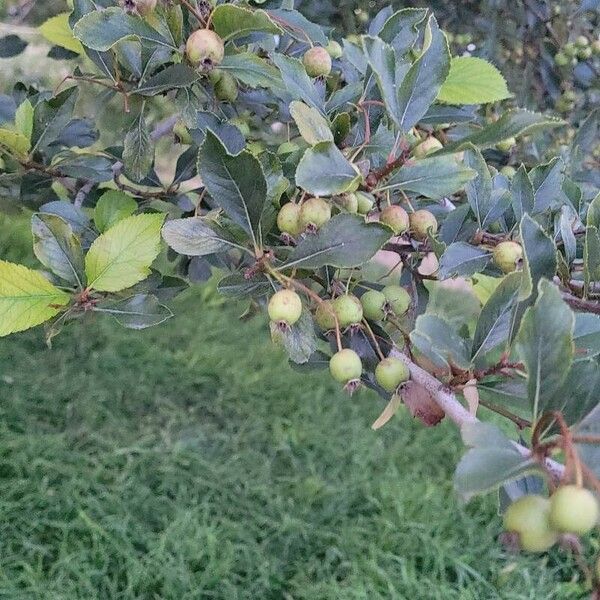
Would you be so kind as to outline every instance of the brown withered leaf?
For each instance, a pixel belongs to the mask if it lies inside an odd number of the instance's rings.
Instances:
[[[444,418],[445,414],[444,412],[433,399],[428,391],[420,385],[410,380],[402,389],[401,395],[404,402],[412,416],[418,418],[427,426],[435,426]]]

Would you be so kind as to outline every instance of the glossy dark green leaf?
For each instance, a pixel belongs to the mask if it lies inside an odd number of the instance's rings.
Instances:
[[[577,312],[575,316],[574,340],[575,348],[575,360],[582,360],[600,355],[600,316],[588,313],[583,313]]]
[[[168,67],[141,83],[139,87],[135,89],[135,93],[145,96],[154,96],[175,89],[189,87],[199,80],[199,75],[197,71],[186,65],[182,64],[176,64]]]
[[[492,179],[486,163],[480,151],[475,147],[471,145],[464,150],[464,159],[465,165],[475,171],[478,174],[465,185],[465,189],[468,201],[478,222],[480,228],[484,228],[488,221],[488,216],[492,207]]]
[[[555,158],[550,163],[536,167],[529,173],[534,190],[534,213],[540,213],[550,209],[555,209],[566,201],[566,196],[562,190],[562,186],[564,179],[564,164],[560,158]]]
[[[211,24],[217,34],[226,41],[237,38],[260,32],[264,33],[277,34],[281,33],[281,29],[269,16],[264,10],[255,10],[232,4],[220,4],[211,12]]]
[[[273,290],[269,281],[262,273],[250,278],[246,278],[243,274],[234,273],[226,276],[221,279],[217,286],[218,291],[223,295],[227,297],[234,298],[255,297],[256,298],[264,296]]]
[[[526,169],[524,165],[521,165],[513,177],[511,184],[510,190],[512,198],[512,205],[516,220],[520,222],[524,214],[529,214],[533,212],[535,196],[533,186]]]
[[[317,349],[317,343],[312,316],[309,311],[304,310],[299,320],[290,327],[285,329],[279,328],[277,324],[271,322],[271,336],[274,343],[284,347],[291,361],[295,363],[302,364],[307,362]]]
[[[47,100],[43,100],[36,105],[34,111],[33,126],[31,140],[32,148],[31,153],[37,150],[43,151],[58,138],[64,128],[70,122],[78,95],[78,91],[77,87],[72,87]]]
[[[158,300],[153,294],[138,294],[129,298],[111,302],[102,303],[96,306],[93,310],[97,312],[109,314],[115,318],[119,324],[126,328],[130,329],[139,330],[158,325],[164,322],[173,316],[172,311]]]
[[[180,219],[174,219],[166,222],[162,230],[162,236],[169,246],[178,253],[190,256],[202,256],[225,251],[237,246],[229,236],[206,219],[201,217],[191,217]]]
[[[323,112],[324,102],[323,93],[317,88],[315,82],[308,76],[304,67],[299,60],[279,54],[275,54],[273,60],[280,71],[286,91],[294,99],[301,100],[309,105]]]
[[[484,269],[492,256],[489,252],[478,247],[464,242],[456,242],[449,245],[442,255],[439,261],[439,278],[443,280],[451,277],[460,276],[469,276]]]
[[[254,88],[260,87],[269,89],[279,94],[285,91],[285,89],[281,75],[278,69],[264,59],[251,52],[242,52],[238,54],[226,55],[219,68],[227,71],[245,85]]]
[[[149,132],[146,126],[143,109],[132,124],[125,137],[123,153],[123,162],[126,175],[135,182],[141,182],[148,174],[154,161],[154,145]]]

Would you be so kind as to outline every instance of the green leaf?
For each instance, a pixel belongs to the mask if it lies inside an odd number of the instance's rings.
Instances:
[[[319,111],[299,101],[294,101],[290,103],[289,111],[297,126],[301,135],[307,143],[314,146],[320,142],[333,142],[334,140],[330,125],[327,120],[323,117]]]
[[[488,220],[488,215],[492,208],[492,179],[486,163],[480,151],[474,146],[469,145],[464,153],[464,161],[466,166],[471,168],[477,173],[476,177],[469,181],[465,186],[468,201],[478,222],[480,228],[484,228]]]
[[[564,164],[560,158],[556,157],[547,164],[537,166],[529,173],[534,190],[534,213],[540,213],[550,209],[555,209],[565,203],[566,196],[562,190],[562,185],[564,181]]]
[[[279,26],[274,23],[266,12],[262,10],[252,10],[231,4],[220,4],[212,11],[211,18],[212,25],[216,33],[225,41],[259,32],[274,34],[278,34],[282,32]]]
[[[3,147],[11,154],[20,158],[25,158],[28,154],[31,144],[28,138],[21,133],[0,127],[0,151]]]
[[[440,258],[439,265],[439,278],[442,280],[452,277],[461,276],[468,276],[481,271],[485,268],[491,257],[490,253],[470,244],[463,242],[454,242],[448,246]]]
[[[363,178],[359,172],[346,158],[333,142],[322,142],[306,150],[296,170],[296,184],[309,193],[318,196],[326,196],[343,193],[356,188],[356,184]]]
[[[329,221],[315,234],[304,237],[292,252],[289,258],[279,268],[301,267],[311,269],[316,269],[328,265],[339,268],[348,268],[360,266],[374,256],[377,251],[390,239],[391,231],[385,226],[374,222],[366,223],[363,218],[351,214],[343,213],[335,216]]]
[[[582,360],[600,355],[600,316],[588,313],[581,313],[577,312],[575,316],[574,341],[575,347],[575,360]]]
[[[116,292],[130,287],[146,278],[150,272],[150,266],[160,252],[160,230],[165,217],[165,214],[140,214],[123,219],[95,240],[85,258],[85,267],[88,280],[88,287],[99,291]]]
[[[437,98],[438,102],[457,105],[481,104],[499,101],[511,97],[504,78],[496,67],[482,58],[470,57],[452,57],[449,73],[440,90]]]
[[[523,317],[515,342],[515,347],[527,371],[528,396],[534,420],[543,414],[555,395],[561,388],[569,371],[573,358],[573,342],[574,314],[562,299],[556,286],[548,281],[542,280],[539,285],[539,296],[534,306],[529,307]]]
[[[279,206],[281,197],[290,185],[289,180],[283,175],[283,171],[281,163],[278,157],[269,151],[264,151],[258,157],[261,164],[267,185],[267,199],[266,210],[271,211],[269,207],[273,207],[272,213],[275,220],[275,214],[274,207]]]
[[[57,288],[39,273],[23,266],[0,260],[0,337],[31,328],[44,322],[58,314],[69,301],[69,295]]]
[[[285,89],[281,75],[278,69],[264,59],[251,52],[242,52],[238,54],[226,55],[219,68],[223,70],[226,70],[243,84],[253,88],[261,87],[269,89],[276,93],[281,94]]]
[[[139,115],[133,123],[125,136],[123,154],[123,161],[125,173],[132,181],[139,182],[143,180],[149,172],[154,161],[154,144],[147,129],[144,117],[143,110],[141,110]]]
[[[299,60],[278,53],[273,56],[273,61],[280,70],[286,93],[292,96],[293,99],[302,100],[307,104],[323,112],[324,99],[322,94],[318,90],[313,81],[307,74],[305,68]]]
[[[229,236],[205,219],[201,217],[192,217],[188,218],[170,220],[163,225],[162,234],[163,238],[170,247],[178,253],[190,256],[200,256],[212,254],[228,250],[238,245],[230,240]]]
[[[588,444],[583,443],[575,445],[579,456],[586,466],[592,470],[596,477],[600,477],[600,445],[596,444]],[[574,435],[581,436],[600,436],[600,407],[597,407],[590,412],[577,428],[573,430]]]
[[[528,473],[541,470],[535,459],[522,456],[511,441],[496,426],[489,423],[476,422],[464,424],[461,430],[465,444],[471,447],[463,457],[457,467],[454,479],[455,490],[466,501],[477,495],[489,492],[508,482],[513,481]]]
[[[140,18],[126,13],[123,9],[116,7],[111,7],[106,9],[90,12],[83,16],[73,27],[74,36],[90,49],[100,51],[108,51],[118,42],[125,39],[136,39],[146,44],[164,46],[177,50],[174,46],[157,31]]]
[[[249,279],[240,273],[233,273],[226,276],[220,280],[217,286],[217,290],[224,296],[232,298],[237,298],[252,297],[256,298],[264,296],[273,291],[268,279],[263,274],[259,274]]]
[[[96,312],[105,313],[114,317],[119,324],[126,328],[130,329],[139,330],[158,325],[164,322],[173,316],[172,312],[168,307],[164,305],[152,294],[137,294],[132,297],[106,303],[102,303],[92,308]]]
[[[423,314],[417,318],[414,329],[410,334],[411,341],[419,351],[435,364],[443,368],[448,368],[451,364],[466,370],[470,365],[470,353],[467,343],[447,321],[431,314]]]
[[[386,20],[378,34],[381,39],[392,46],[398,55],[402,55],[413,46],[418,37],[418,32],[417,25],[423,21],[427,14],[427,10],[422,8],[405,8],[395,12]]]
[[[138,88],[134,90],[135,93],[144,96],[154,96],[171,90],[190,87],[200,79],[200,75],[197,71],[186,65],[179,64],[169,66],[140,84]]]
[[[413,161],[409,164],[403,165],[380,190],[391,189],[400,189],[434,199],[438,199],[456,192],[463,188],[465,184],[476,176],[476,171],[456,162],[453,157],[434,157]]]
[[[411,66],[398,89],[398,126],[402,131],[407,132],[424,116],[431,105],[435,100],[444,81],[448,75],[450,67],[450,54],[445,34],[439,29],[435,16],[430,16],[425,33],[425,42],[421,55]]]
[[[107,190],[99,199],[94,210],[94,221],[97,228],[100,232],[104,232],[121,220],[130,216],[137,210],[137,202],[130,196],[123,192],[115,190]]]
[[[480,130],[455,142],[446,145],[441,152],[446,153],[452,153],[465,148],[469,143],[483,149],[491,147],[499,142],[511,137],[516,137],[546,129],[557,127],[566,125],[563,120],[522,109],[514,109],[506,112],[495,122],[484,127]]]
[[[48,214],[39,213],[32,216],[31,224],[32,228],[34,253],[40,262],[58,276],[73,285],[83,288],[85,281],[84,259],[80,241],[74,234],[70,225],[60,217]]]
[[[533,186],[526,169],[522,164],[517,170],[512,180],[510,191],[512,198],[512,205],[516,220],[520,222],[524,214],[528,214],[533,212],[534,203],[535,199]]]
[[[309,311],[303,310],[302,314],[299,320],[288,329],[280,329],[275,323],[271,323],[271,333],[272,341],[276,344],[284,347],[291,361],[297,364],[307,363],[317,348],[317,341],[312,317]]]
[[[589,294],[590,287],[592,282],[600,280],[600,192],[592,201],[588,208],[585,237],[583,258],[584,262],[584,271],[585,293]]]
[[[198,160],[198,173],[215,203],[223,209],[229,218],[251,235],[256,247],[267,232],[264,227],[270,220],[271,209],[267,202],[267,184],[259,161],[247,151],[232,157],[216,136],[208,129],[205,141],[200,150]]]
[[[69,13],[63,13],[47,19],[43,24],[39,26],[39,30],[43,37],[54,45],[61,47],[78,54],[84,54],[84,49],[79,40],[75,38],[69,24]]]
[[[522,276],[520,272],[515,272],[504,277],[486,302],[479,317],[475,331],[472,349],[472,361],[475,361],[500,345],[506,343],[509,337],[512,314],[517,302]]]
[[[47,100],[44,100],[36,104],[34,111],[33,127],[31,136],[32,152],[36,150],[42,151],[58,138],[64,128],[71,120],[78,96],[78,88],[74,86]]]
[[[27,138],[27,140],[31,140],[33,125],[34,109],[29,99],[25,99],[18,107],[15,114],[15,126],[16,130]]]

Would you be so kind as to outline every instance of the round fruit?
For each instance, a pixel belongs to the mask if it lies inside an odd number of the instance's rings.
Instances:
[[[549,517],[550,513],[550,500],[538,495],[527,495],[519,498],[509,506],[504,515],[504,525],[507,531],[518,533],[522,550],[532,552],[545,552],[556,543],[558,536],[557,532],[551,528]]]
[[[590,58],[592,55],[593,51],[591,47],[587,46],[579,49],[577,57],[582,60],[586,60]]]
[[[587,37],[583,35],[579,35],[575,41],[575,45],[581,48],[585,47],[589,45],[589,41]]]
[[[419,158],[423,158],[431,153],[443,148],[442,144],[437,138],[433,137],[429,137],[419,144],[414,148],[412,153],[414,157]]]
[[[398,285],[389,285],[383,288],[382,292],[390,309],[395,315],[400,316],[406,313],[411,303],[411,298],[408,292],[402,287]]]
[[[360,299],[363,310],[363,313],[366,318],[370,320],[377,321],[383,320],[385,316],[385,308],[386,298],[382,291],[375,290],[369,290],[363,294]]]
[[[343,51],[342,47],[338,42],[334,40],[330,40],[326,48],[326,49],[330,56],[334,59],[339,59],[343,55]]]
[[[569,64],[570,60],[568,56],[562,52],[558,52],[554,57],[554,60],[555,64],[561,67],[567,66]]]
[[[550,522],[557,531],[580,535],[584,535],[596,526],[600,512],[597,499],[591,491],[575,485],[566,485],[558,488],[550,499]]]
[[[318,197],[314,197],[307,200],[301,205],[300,218],[300,223],[303,229],[311,225],[317,228],[320,227],[330,220],[331,216],[331,205],[326,201]]]
[[[280,231],[294,236],[298,235],[302,230],[300,224],[300,206],[291,202],[282,206],[277,217],[277,224]]]
[[[300,296],[292,290],[282,289],[275,293],[271,298],[268,305],[268,313],[271,320],[278,323],[284,323],[291,326],[299,320],[302,312],[302,304]]]
[[[567,56],[571,58],[576,56],[577,52],[577,48],[574,43],[570,42],[563,47],[563,51]]]
[[[311,77],[327,76],[331,72],[332,66],[332,60],[330,55],[325,48],[317,46],[309,49],[303,56],[303,64],[306,70],[307,74]]]
[[[592,44],[592,50],[595,55],[600,55],[600,40],[595,40]]]
[[[523,252],[521,245],[516,242],[510,241],[505,241],[496,246],[493,251],[493,258],[496,265],[505,273],[509,273],[516,270],[519,262],[522,258]]]
[[[220,64],[224,57],[224,43],[218,34],[211,30],[205,29],[199,29],[191,34],[188,39],[186,45],[186,56],[191,64],[208,70]]]
[[[360,322],[363,317],[363,310],[361,302],[356,296],[349,294],[345,294],[338,297],[333,300],[333,307],[337,316],[340,327],[346,327]]]
[[[220,100],[232,103],[238,98],[238,87],[236,79],[230,73],[223,71],[219,79],[214,85],[215,96]]]
[[[156,8],[157,4],[157,0],[136,0],[135,5],[136,10],[140,16],[144,17],[152,13]]]
[[[394,392],[400,384],[407,381],[410,377],[410,373],[408,368],[402,360],[392,357],[388,357],[379,362],[375,370],[375,379],[380,386],[388,392]]]
[[[334,379],[339,382],[345,384],[351,381],[360,379],[362,372],[362,363],[358,354],[350,349],[342,349],[331,357],[329,364],[331,374]]]
[[[512,179],[516,173],[516,169],[510,165],[506,165],[500,169],[500,173],[506,176],[507,178]]]
[[[193,141],[188,129],[182,121],[178,121],[173,128],[173,132],[177,143],[187,145],[191,145]]]
[[[356,193],[347,193],[339,196],[335,199],[337,205],[346,211],[350,213],[358,213],[358,199]]]
[[[379,221],[391,228],[395,234],[400,234],[405,232],[409,226],[409,217],[407,212],[401,207],[397,205],[390,206],[387,206],[382,210]]]
[[[331,300],[325,300],[319,304],[315,312],[315,320],[318,326],[324,331],[335,329],[336,325],[335,311]]]
[[[414,237],[419,240],[427,239],[428,232],[430,229],[433,236],[436,233],[438,228],[438,224],[436,218],[430,211],[420,209],[409,215],[410,228]]]
[[[516,144],[517,143],[515,138],[514,137],[510,137],[497,143],[496,145],[496,149],[502,152],[506,153],[510,151]]]
[[[367,214],[373,207],[374,203],[374,199],[372,195],[366,192],[359,191],[355,194],[357,198],[358,204],[358,212],[361,214]]]

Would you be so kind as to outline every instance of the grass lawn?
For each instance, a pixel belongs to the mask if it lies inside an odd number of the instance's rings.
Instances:
[[[574,572],[562,553],[532,558],[508,556],[495,541],[502,527],[491,496],[462,507],[452,492],[451,472],[462,450],[457,431],[449,423],[428,431],[404,414],[376,433],[368,428],[381,409],[381,402],[365,390],[348,399],[325,374],[302,375],[289,369],[282,354],[271,346],[265,321],[236,322],[240,307],[223,307],[211,288],[192,292],[175,304],[178,316],[167,325],[140,333],[123,330],[108,317],[72,327],[46,349],[41,329],[0,340],[0,599],[91,599],[228,599],[342,600],[387,598],[416,600],[561,599],[583,597],[578,584],[564,580]],[[5,230],[0,233],[0,258],[14,257],[18,252]]]

